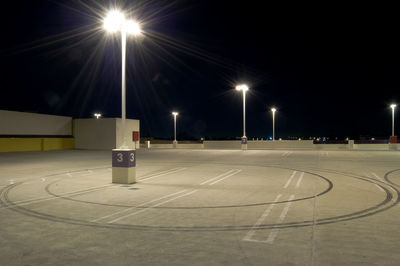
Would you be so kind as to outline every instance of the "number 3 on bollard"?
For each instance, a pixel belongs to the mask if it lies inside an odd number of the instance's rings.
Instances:
[[[122,161],[123,163],[123,154],[122,153],[118,153],[117,156],[117,161],[121,163]]]
[[[113,150],[112,155],[112,166],[115,167],[135,167],[136,165],[136,151],[134,150]]]

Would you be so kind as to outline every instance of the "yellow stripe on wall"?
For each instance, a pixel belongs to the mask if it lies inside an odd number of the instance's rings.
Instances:
[[[74,138],[0,138],[0,152],[6,152],[29,151],[40,151],[53,150],[70,149],[74,149],[75,145]]]

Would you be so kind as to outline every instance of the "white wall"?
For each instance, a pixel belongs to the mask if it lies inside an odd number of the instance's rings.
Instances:
[[[200,143],[186,144],[179,144],[179,142],[178,140],[177,148],[184,149],[203,149],[204,147],[204,145]]]
[[[354,144],[353,148],[355,149],[353,150],[389,150],[389,144]]]
[[[140,146],[138,141],[137,143],[133,142],[133,131],[139,131],[140,133],[140,120],[126,119],[126,127],[125,132],[126,136],[126,140],[128,147],[132,149],[135,148],[139,150]],[[116,118],[116,147],[120,147],[122,143],[121,121],[121,119],[120,118]],[[139,139],[140,141],[140,137],[139,135]]]
[[[20,112],[12,111],[0,110],[0,135],[72,135],[72,118],[70,117],[50,115],[32,113]]]
[[[75,148],[80,149],[108,149],[110,150],[116,147],[116,118],[107,118],[95,119],[74,119],[74,126]]]
[[[151,143],[150,145],[151,149],[154,148],[173,148],[173,144],[153,144]]]
[[[241,141],[239,140],[232,141],[226,140],[228,141],[204,141],[204,148],[207,149],[241,149]]]
[[[346,150],[351,149],[349,144],[315,144],[313,145],[314,149],[319,150]]]
[[[273,141],[267,140],[269,141],[248,141],[248,149],[312,149],[313,145],[313,141],[311,140],[281,140],[283,141],[277,140]]]

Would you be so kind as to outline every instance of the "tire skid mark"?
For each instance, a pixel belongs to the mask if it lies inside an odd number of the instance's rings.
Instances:
[[[393,195],[388,188],[382,187],[387,195],[385,200],[378,204],[363,210],[347,214],[318,219],[278,224],[262,224],[254,228],[254,225],[244,225],[234,226],[230,225],[220,226],[193,226],[189,227],[179,226],[150,226],[122,224],[98,224],[83,220],[65,218],[39,212],[19,206],[8,198],[8,194],[12,189],[21,184],[20,182],[1,189],[0,192],[0,206],[13,206],[13,208],[7,209],[25,215],[41,219],[63,223],[80,225],[92,227],[98,227],[115,229],[138,230],[167,231],[216,231],[237,231],[253,229],[258,230],[277,228],[297,228],[318,225],[322,225],[358,219],[374,215],[385,211],[397,205],[400,201],[400,191],[395,187],[391,187],[397,194],[397,198],[392,204],[391,202]],[[332,172],[331,172],[351,177],[368,182],[375,183],[369,178],[355,175],[355,174]],[[322,195],[332,190],[333,184],[329,179],[318,174],[296,169],[300,171],[321,177],[331,185],[330,189],[319,194]],[[385,179],[390,183],[388,176],[392,173],[400,170],[399,168],[388,172],[385,175]],[[324,172],[329,172],[329,170],[317,169],[317,171]],[[273,166],[277,168],[296,170],[295,169],[279,167]],[[316,195],[308,198],[315,198],[319,196]],[[268,203],[272,205],[277,203]],[[244,204],[242,207],[247,207]]]

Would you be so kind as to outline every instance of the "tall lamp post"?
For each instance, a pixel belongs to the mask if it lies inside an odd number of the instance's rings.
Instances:
[[[174,136],[173,147],[176,148],[177,146],[177,129],[176,131],[177,126],[176,128],[177,116],[180,114],[177,112],[172,112],[172,114],[174,117]]]
[[[395,113],[395,109],[397,105],[395,104],[391,104],[390,106],[392,110],[392,134],[390,138],[390,143],[397,143],[397,139],[394,133],[395,129],[394,118]]]
[[[136,182],[136,151],[129,148],[126,142],[126,131],[125,133],[126,125],[126,41],[127,35],[139,35],[141,31],[139,24],[135,21],[126,19],[124,14],[117,10],[110,10],[104,20],[104,27],[107,31],[112,33],[120,31],[121,35],[122,68],[121,85],[122,95],[121,104],[122,108],[121,113],[121,144],[119,149],[113,149],[112,159],[112,179],[113,183],[132,183]]]
[[[272,140],[275,141],[275,116],[276,108],[271,108],[272,114],[272,116],[273,120],[272,118],[273,124],[273,136]]]
[[[247,150],[247,145],[246,128],[246,124],[245,105],[246,93],[249,89],[247,85],[245,84],[240,84],[242,85],[237,85],[236,88],[237,91],[242,91],[243,97],[243,136],[241,140],[241,146],[242,150]]]

